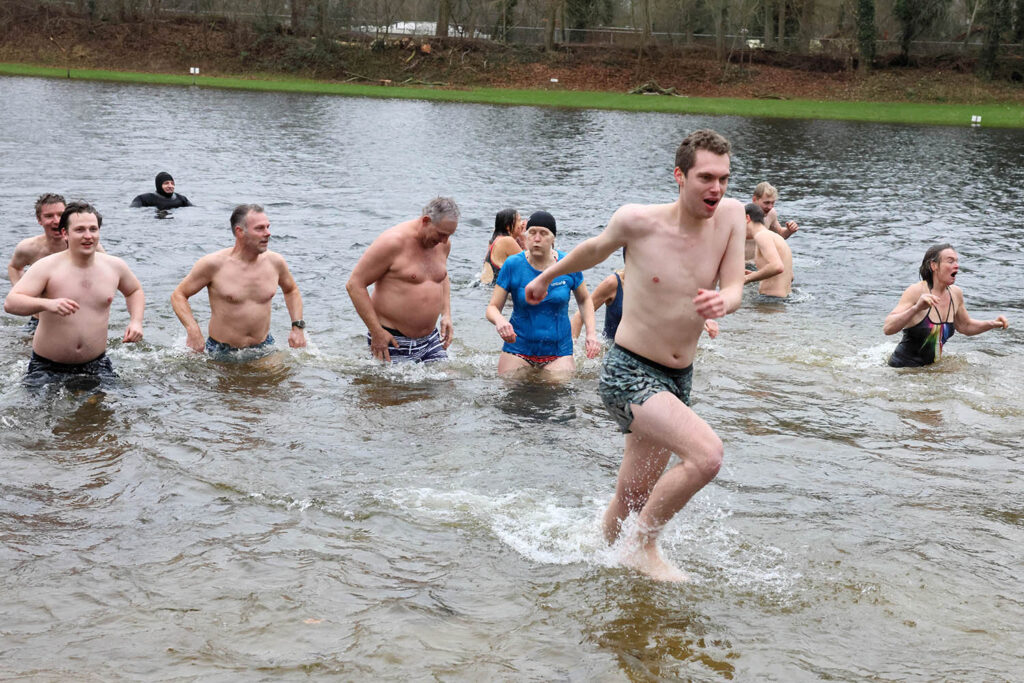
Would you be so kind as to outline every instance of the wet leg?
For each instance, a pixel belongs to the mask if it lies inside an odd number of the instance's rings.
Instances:
[[[647,469],[637,469],[645,475],[640,481],[646,483],[652,475],[656,479],[639,511],[637,539],[628,545],[635,549],[626,560],[627,564],[658,580],[685,580],[685,575],[662,558],[657,546],[657,537],[664,525],[702,488],[716,476],[722,462],[722,443],[710,426],[674,395],[662,391],[640,406],[633,405],[634,420],[630,428],[644,449],[636,451],[638,458],[649,458]],[[651,473],[660,462],[662,469],[668,460],[664,452],[676,452],[682,461],[663,473],[658,469],[656,474]],[[634,460],[632,467],[639,467]]]

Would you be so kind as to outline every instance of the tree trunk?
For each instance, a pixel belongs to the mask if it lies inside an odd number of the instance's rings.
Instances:
[[[988,0],[986,11],[986,23],[985,38],[979,62],[979,71],[986,79],[991,79],[996,75],[997,61],[1002,29],[1008,22],[1009,9],[1007,0]]]
[[[969,18],[966,32],[964,37],[963,46],[967,47],[969,43],[975,19],[978,11],[981,4],[982,0],[975,0],[974,6]]]
[[[809,54],[811,47],[811,43],[814,33],[814,24],[815,4],[814,0],[804,0],[801,10],[800,17],[800,44],[799,49],[802,54]]]
[[[558,10],[560,4],[559,0],[548,0],[548,9],[547,24],[545,28],[545,49],[549,51],[553,51],[555,43],[555,27]]]
[[[1015,15],[1013,31],[1013,43],[1020,43],[1024,42],[1024,0],[1016,0],[1015,7]]]
[[[450,0],[439,0],[438,9],[438,16],[435,33],[435,36],[440,37],[447,37],[449,33],[448,32],[450,17]]]
[[[328,20],[329,0],[316,0],[316,30],[321,39],[322,39],[328,36]]]
[[[771,0],[764,0],[764,16],[763,39],[764,45],[766,48],[771,46],[773,42],[772,20],[773,16]]]
[[[726,41],[725,32],[727,12],[726,0],[718,0],[717,5],[713,9],[713,19],[715,30],[715,34],[716,56],[717,60],[724,63],[726,59]]]
[[[875,0],[859,0],[857,20],[858,24],[859,70],[864,72],[870,69],[874,60],[876,53],[875,4]]]
[[[785,34],[786,12],[786,0],[779,0],[778,7],[778,45],[779,49],[785,51]]]
[[[302,33],[302,29],[304,9],[303,7],[305,0],[290,0],[290,7],[291,11],[290,15],[292,33],[297,34]]]
[[[643,22],[641,44],[643,48],[649,47],[652,37],[651,1],[652,0],[643,0],[642,5],[642,12]]]

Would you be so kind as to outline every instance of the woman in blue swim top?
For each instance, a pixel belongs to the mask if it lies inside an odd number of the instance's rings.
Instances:
[[[893,367],[913,367],[931,364],[939,359],[945,342],[957,331],[970,337],[995,328],[1007,329],[1008,320],[1002,314],[995,319],[983,321],[971,318],[965,307],[962,289],[954,284],[959,268],[958,255],[950,244],[939,244],[927,249],[919,271],[923,280],[905,289],[899,303],[886,318],[883,328],[884,334],[889,335],[902,331],[904,335],[887,363]]]
[[[597,337],[593,305],[581,272],[570,273],[554,279],[542,301],[535,305],[526,303],[524,289],[542,271],[565,255],[554,249],[556,222],[549,212],[539,211],[530,216],[526,229],[526,251],[507,257],[499,271],[491,300],[487,307],[486,316],[504,342],[498,365],[498,375],[517,373],[534,368],[555,379],[567,379],[575,370],[568,306],[570,294],[574,295],[586,326],[586,356],[593,359],[600,352],[600,343]],[[512,319],[506,320],[502,312],[510,294],[513,300]]]

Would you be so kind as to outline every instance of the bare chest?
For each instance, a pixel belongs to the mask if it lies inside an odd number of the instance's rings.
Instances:
[[[241,266],[231,263],[220,269],[209,286],[211,298],[217,298],[232,304],[257,303],[266,303],[272,300],[278,288],[278,279],[276,271],[270,263],[259,263],[248,266]]]
[[[717,280],[726,242],[710,230],[696,235],[678,235],[658,236],[646,241],[635,259],[630,258],[629,267],[638,266],[628,275],[640,288],[654,295],[661,294],[669,296],[695,295],[697,288],[712,288]]]
[[[440,248],[435,248],[427,251],[420,250],[403,253],[394,263],[387,273],[387,278],[412,284],[429,283],[441,283],[447,275],[446,256]]]
[[[68,298],[74,300],[84,309],[101,311],[109,308],[117,292],[118,279],[117,274],[106,268],[97,266],[85,270],[71,269],[52,275],[47,283],[46,294],[49,298]]]

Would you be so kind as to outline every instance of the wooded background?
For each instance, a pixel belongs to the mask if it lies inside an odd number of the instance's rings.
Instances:
[[[977,58],[980,70],[992,74],[999,57],[1024,54],[1024,0],[7,0],[4,4],[39,7],[88,15],[97,20],[132,20],[179,15],[226,18],[251,23],[259,30],[287,30],[295,34],[330,37],[354,31],[385,37],[401,34],[453,36],[544,46],[580,44],[705,46],[714,49],[721,60],[735,50],[767,49],[803,55],[821,54],[846,59],[866,69],[883,55],[889,63],[912,63],[917,58],[954,53]]]

